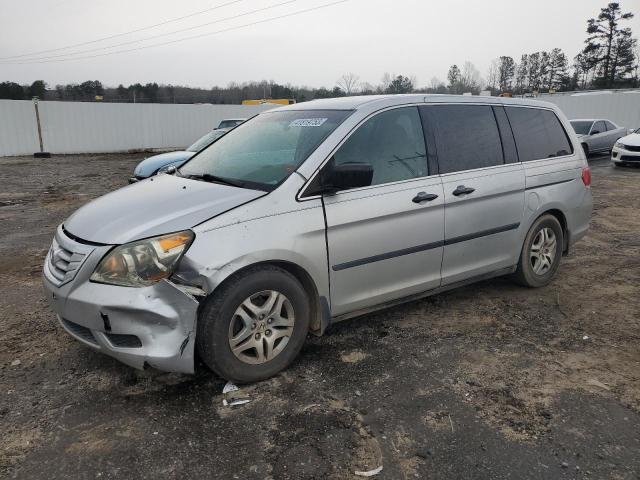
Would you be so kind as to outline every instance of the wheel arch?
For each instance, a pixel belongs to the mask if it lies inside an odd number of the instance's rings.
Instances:
[[[310,332],[316,335],[322,335],[330,323],[330,313],[328,301],[324,296],[320,295],[318,287],[312,276],[305,268],[294,262],[285,260],[274,259],[272,260],[264,260],[244,265],[226,276],[209,294],[209,296],[214,295],[226,284],[234,278],[248,270],[268,266],[274,266],[280,268],[295,277],[300,283],[306,292],[310,302],[310,309],[312,317],[309,324]]]
[[[581,147],[586,157],[588,157],[590,153],[590,149],[588,143],[584,142],[581,142]]]
[[[569,233],[566,215],[561,210],[556,208],[551,209],[547,210],[540,215],[549,214],[555,217],[559,222],[562,228],[563,234],[563,254],[567,254],[569,246]]]

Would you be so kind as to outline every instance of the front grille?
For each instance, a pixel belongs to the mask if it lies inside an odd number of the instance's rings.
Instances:
[[[62,322],[66,329],[74,336],[85,341],[95,345],[99,345],[96,340],[90,329],[62,318]]]
[[[58,287],[72,280],[88,255],[95,247],[83,244],[77,242],[66,235],[62,228],[58,228],[50,249],[45,260],[45,274],[50,281]]]
[[[640,146],[636,146],[624,145],[624,149],[625,149],[632,152],[640,152]]]
[[[125,348],[139,348],[143,346],[140,340],[137,336],[133,335],[117,334],[105,333],[110,342],[114,347]]]
[[[622,155],[620,158],[621,161],[638,162],[640,162],[640,156],[634,156]]]

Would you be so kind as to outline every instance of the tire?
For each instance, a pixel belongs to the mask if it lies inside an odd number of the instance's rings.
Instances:
[[[587,144],[583,143],[581,144],[586,158],[588,159],[589,157],[589,148]]]
[[[306,292],[298,280],[288,272],[275,266],[262,266],[245,270],[229,279],[205,301],[198,318],[196,343],[199,355],[206,365],[222,378],[239,383],[248,383],[266,379],[286,368],[298,355],[304,343],[309,329],[310,315],[310,303]],[[233,343],[236,354],[232,348]]]
[[[561,224],[555,216],[546,213],[536,220],[526,235],[514,279],[523,286],[535,288],[543,287],[550,283],[557,271],[561,260],[564,242],[564,236]],[[555,247],[551,260],[550,243],[551,236],[548,232],[552,232],[555,238]],[[544,235],[542,231],[546,232],[546,241]],[[537,251],[541,252],[536,256]]]

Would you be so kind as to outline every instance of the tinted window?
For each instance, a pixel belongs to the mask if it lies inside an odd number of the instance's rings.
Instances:
[[[391,110],[381,113],[370,119],[360,126],[339,149],[334,156],[335,164],[354,163],[370,163],[374,169],[372,185],[381,184],[426,176],[428,174],[425,143],[419,114],[416,107],[405,107]]]
[[[518,107],[505,107],[513,131],[520,161],[527,161],[571,154],[573,149],[561,124],[554,112],[542,109]]]
[[[458,105],[426,106],[423,111],[427,114],[427,121],[434,130],[440,174],[499,165],[504,163],[501,141],[495,117],[491,106]]]
[[[607,131],[606,127],[603,121],[599,121],[594,124],[594,125],[591,132],[592,135],[598,133],[602,133]]]
[[[576,134],[581,135],[586,135],[590,133],[591,127],[593,123],[592,121],[585,121],[575,120],[570,122],[570,123],[574,130]]]
[[[608,131],[617,129],[617,127],[610,122],[608,121],[603,122],[605,123],[607,130]]]

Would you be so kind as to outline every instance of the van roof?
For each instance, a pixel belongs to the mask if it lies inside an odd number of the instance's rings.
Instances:
[[[486,96],[451,95],[433,94],[402,94],[400,95],[367,95],[314,100],[277,108],[269,111],[332,110],[356,110],[366,106],[374,106],[379,103],[381,107],[413,103],[433,103],[440,102],[463,103],[486,103],[512,105],[522,105],[554,107],[552,103],[528,99]]]

